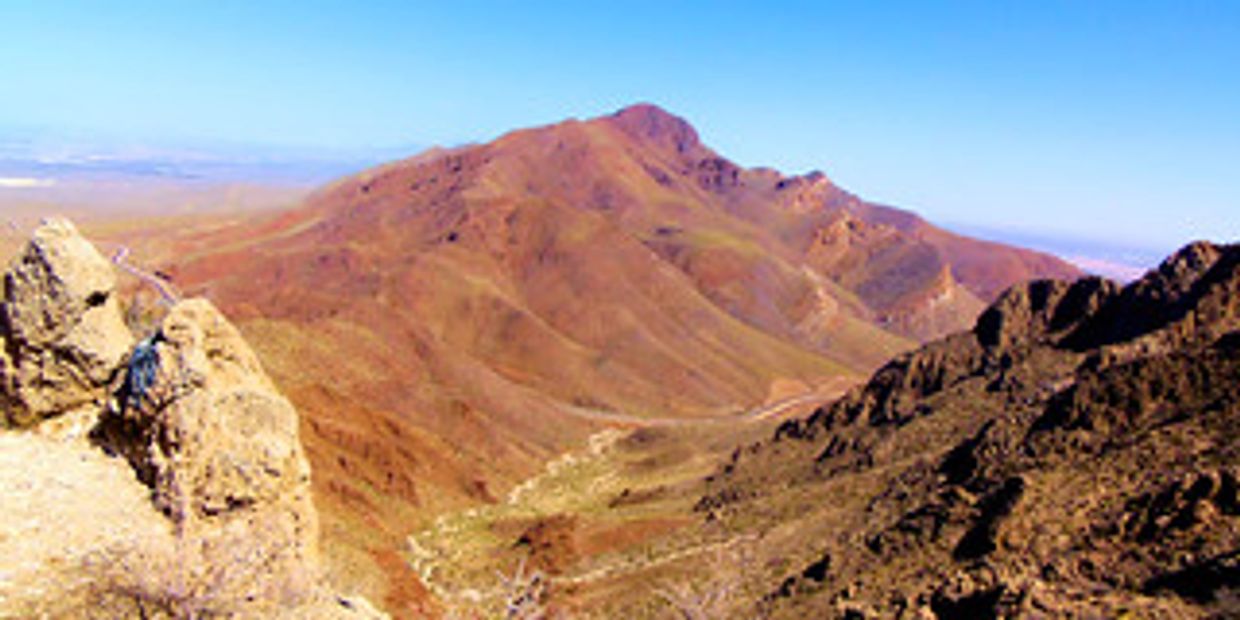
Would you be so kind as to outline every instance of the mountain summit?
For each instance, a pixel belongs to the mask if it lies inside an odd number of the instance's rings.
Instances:
[[[697,132],[686,120],[672,114],[653,104],[644,103],[626,107],[606,119],[632,138],[662,147],[681,155],[701,154],[702,148]]]

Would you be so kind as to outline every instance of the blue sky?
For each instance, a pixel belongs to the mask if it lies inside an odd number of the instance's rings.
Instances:
[[[730,3],[356,2],[0,2],[0,131],[57,133],[118,142],[390,153],[404,148],[490,139],[514,128],[606,113],[629,103],[650,100],[692,121],[709,144],[744,165],[770,165],[790,173],[818,169],[864,197],[909,208],[949,225],[1051,238],[1074,238],[1165,251],[1193,238],[1240,239],[1240,3],[1165,2]]]

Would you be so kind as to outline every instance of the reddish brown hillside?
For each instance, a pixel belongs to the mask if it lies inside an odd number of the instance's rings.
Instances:
[[[920,339],[969,324],[994,292],[1027,276],[1070,276],[1075,270],[1049,257],[951,235],[909,214],[864,203],[817,175],[789,178],[768,170],[743,170],[702,145],[689,123],[644,104],[598,119],[517,131],[488,144],[438,151],[360,174],[323,189],[294,211],[186,237],[169,271],[186,290],[206,293],[235,318],[307,420],[307,441],[330,534],[353,549],[388,549],[399,541],[412,517],[468,501],[490,501],[544,458],[580,441],[590,430],[618,417],[691,419],[736,414],[762,403],[777,386],[816,384],[857,375]]]

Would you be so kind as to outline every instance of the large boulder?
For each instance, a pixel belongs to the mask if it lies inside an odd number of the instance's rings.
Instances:
[[[205,608],[227,613],[235,605],[251,608],[258,604],[286,606],[311,590],[318,564],[318,518],[311,500],[310,470],[298,437],[298,416],[292,405],[279,393],[238,331],[207,300],[191,299],[173,306],[153,338],[140,344],[139,349],[153,350],[158,364],[154,382],[139,394],[123,394],[98,433],[104,445],[127,456],[143,481],[151,487],[155,505],[173,521],[180,541],[181,564],[192,572],[186,579]],[[139,372],[131,362],[128,373]]]
[[[3,299],[0,309],[0,404],[3,408],[2,427],[30,427],[44,420],[83,407],[101,404],[106,397],[106,387],[132,343],[132,335],[124,323],[117,299],[114,267],[65,219],[55,218],[44,221],[23,251],[12,260],[4,276]]]

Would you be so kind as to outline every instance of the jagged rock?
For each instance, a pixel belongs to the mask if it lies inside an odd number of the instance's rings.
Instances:
[[[106,396],[105,387],[132,342],[132,336],[125,324],[115,295],[116,280],[112,265],[66,220],[54,217],[41,224],[22,253],[12,261],[4,277],[3,303],[0,309],[0,395],[4,407],[3,426],[29,427],[51,417],[100,401]]]
[[[1085,321],[1064,342],[1078,351],[1101,347],[1108,364],[1183,346],[1191,341],[1207,342],[1240,327],[1240,244],[1218,245],[1199,242],[1187,246],[1168,258],[1157,268],[1116,295]]]
[[[938,619],[971,618],[981,620],[1008,616],[1002,613],[1005,606],[1004,598],[1006,587],[992,575],[962,572],[951,576],[935,590],[930,601],[930,607],[934,617]]]
[[[317,567],[317,516],[311,501],[309,467],[299,442],[297,413],[264,373],[257,358],[235,328],[207,300],[192,299],[173,306],[153,342],[160,366],[155,384],[138,400],[126,394],[121,409],[108,416],[99,434],[103,444],[127,457],[143,481],[152,488],[154,502],[176,525],[186,557],[223,607],[241,601],[287,602],[287,598],[309,590]]]
[[[1004,348],[1041,342],[1051,336],[1066,332],[1094,313],[1107,301],[1117,294],[1119,287],[1113,282],[1095,277],[1086,277],[1073,283],[1051,280],[1040,280],[1014,286],[1003,293],[977,320],[974,331],[981,345],[992,348]]]

